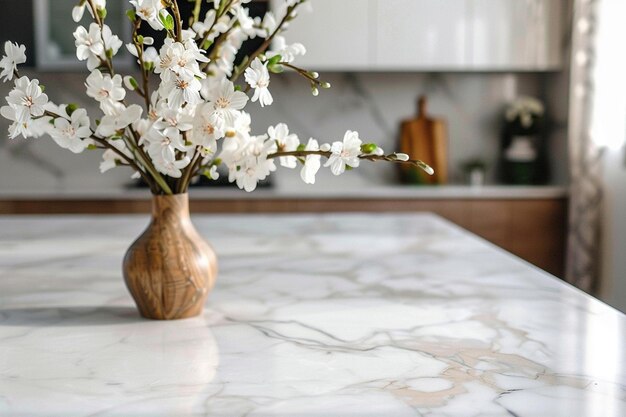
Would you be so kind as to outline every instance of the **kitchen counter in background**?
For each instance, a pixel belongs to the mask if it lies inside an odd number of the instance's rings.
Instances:
[[[337,214],[296,216],[195,216],[196,228],[213,243],[220,259],[220,275],[203,316],[175,322],[155,322],[139,319],[122,279],[120,262],[127,246],[145,227],[147,216],[0,217],[0,414],[4,416],[122,417],[299,416],[417,416],[620,417],[626,415],[626,382],[625,315],[436,216],[428,214]]]
[[[300,184],[296,186],[286,186],[266,189],[260,188],[251,193],[246,192],[233,187],[214,187],[192,188],[189,193],[191,199],[222,200],[267,200],[290,199],[315,200],[354,199],[518,199],[562,198],[567,196],[567,188],[562,186],[510,186],[500,185],[476,187],[459,185],[427,186],[377,185],[365,187],[315,187]],[[124,189],[120,188],[98,189],[29,189],[25,191],[0,189],[0,201],[17,200],[106,200],[117,199],[146,200],[150,198],[149,189]]]
[[[266,213],[329,212],[408,212],[428,211],[436,213],[473,232],[557,276],[563,277],[567,212],[567,190],[563,187],[486,186],[482,187],[456,186],[427,186],[310,187],[297,183],[292,186],[284,186],[247,193],[237,189],[212,188],[192,189],[190,193],[192,213]],[[150,209],[150,194],[148,189],[114,189],[91,191],[81,189],[15,193],[0,190],[0,214],[40,214],[63,213],[89,214],[118,213],[148,213]]]

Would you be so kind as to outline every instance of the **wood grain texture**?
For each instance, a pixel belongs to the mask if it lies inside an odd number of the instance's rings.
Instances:
[[[153,196],[151,222],[144,232],[129,248],[124,259],[123,270],[126,284],[137,305],[142,316],[151,319],[168,320],[192,317],[201,314],[206,299],[215,282],[217,274],[217,258],[212,248],[197,232],[190,220],[187,193],[170,196]]]

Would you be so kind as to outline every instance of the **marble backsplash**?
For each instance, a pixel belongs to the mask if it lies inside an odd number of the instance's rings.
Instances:
[[[550,138],[554,184],[565,184],[567,176],[566,151],[567,84],[561,74],[505,73],[330,73],[322,76],[334,86],[331,90],[323,90],[318,97],[311,96],[307,83],[293,74],[273,76],[271,88],[276,103],[263,109],[251,102],[246,109],[252,114],[254,133],[263,133],[269,125],[284,121],[304,140],[311,136],[323,141],[340,140],[347,129],[358,130],[362,138],[376,142],[389,152],[395,148],[401,120],[415,116],[417,98],[421,93],[428,96],[430,114],[447,119],[449,136],[449,155],[452,178],[459,183],[462,179],[459,164],[470,158],[481,157],[490,164],[488,182],[494,182],[494,167],[498,154],[499,128],[504,104],[521,94],[537,96],[546,102],[555,127]],[[116,189],[129,182],[129,172],[123,168],[101,175],[98,170],[100,151],[89,151],[78,156],[57,147],[50,138],[0,140],[0,191],[31,191],[75,189]],[[26,75],[39,78],[46,87],[46,93],[57,103],[79,102],[95,115],[97,108],[84,94],[84,73],[37,73],[29,70]],[[319,174],[318,185],[329,187],[362,186],[369,183],[384,184],[396,182],[395,167],[383,164],[366,164],[361,168],[335,178],[327,170]],[[299,187],[300,179],[298,173],[280,168],[274,177],[275,184],[282,188]],[[0,119],[0,131],[5,132],[9,122]],[[8,91],[9,85],[0,85],[0,93],[4,97]]]

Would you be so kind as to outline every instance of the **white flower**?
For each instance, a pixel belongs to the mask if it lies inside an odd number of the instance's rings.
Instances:
[[[182,175],[182,169],[189,165],[190,161],[189,157],[186,156],[180,160],[171,161],[158,157],[153,160],[155,168],[160,172],[170,177],[175,178],[180,178]]]
[[[215,150],[217,140],[225,136],[225,124],[223,119],[213,111],[211,104],[205,103],[196,109],[193,129],[191,137],[191,141],[196,145]]]
[[[0,68],[3,70],[0,72],[0,76],[4,81],[8,81],[12,80],[18,64],[26,63],[25,46],[16,44],[9,41],[6,41],[4,46],[5,54],[0,61]]]
[[[82,61],[87,59],[87,66],[90,71],[96,68],[100,65],[101,59],[105,52],[101,37],[101,31],[99,25],[95,23],[91,23],[88,32],[83,26],[79,26],[73,34],[75,39],[76,53],[78,59]]]
[[[159,61],[159,55],[155,47],[149,47],[144,50],[143,57],[144,63],[152,64],[154,67]]]
[[[286,44],[286,39],[282,36],[275,36],[272,46],[272,50],[267,52],[266,55],[269,59],[277,55],[281,55],[281,61],[289,63],[293,62],[297,56],[301,56],[306,54],[306,48],[300,43],[294,43],[290,45]]]
[[[264,16],[262,21],[261,28],[258,32],[258,36],[266,38],[272,34],[276,30],[277,26],[277,22],[274,14],[272,11],[268,11]]]
[[[184,43],[176,42],[169,38],[165,40],[159,54],[159,61],[155,68],[155,73],[160,74],[163,81],[169,81],[176,77],[188,79],[194,77],[205,78],[205,74],[200,69],[198,62],[208,62],[208,58],[203,55],[203,51],[199,50],[194,41],[190,39]]]
[[[249,16],[249,12],[248,8],[242,6],[236,7],[235,14],[236,18],[239,24],[239,26],[242,32],[249,37],[252,38],[256,37],[257,31],[255,27],[255,23],[254,19]]]
[[[135,6],[136,15],[146,22],[155,30],[159,31],[164,29],[163,25],[159,19],[159,15],[164,8],[162,0],[131,0],[130,3]]]
[[[126,108],[122,105],[118,108],[114,114],[107,114],[102,119],[96,130],[96,134],[102,137],[109,137],[114,135],[119,131],[123,130],[131,124],[136,122],[140,119],[143,109],[138,105],[133,104]]]
[[[270,140],[275,141],[277,148],[279,152],[289,152],[296,151],[300,143],[296,134],[289,134],[289,130],[287,124],[281,123],[273,127],[269,127],[267,132]],[[293,156],[288,156],[284,157],[280,157],[279,160],[280,164],[284,167],[291,168],[296,168],[297,164],[297,158]]]
[[[104,41],[104,47],[105,51],[110,51],[111,56],[115,56],[121,47],[122,47],[123,43],[117,36],[113,34],[109,26],[107,25],[103,25],[102,32],[102,37]]]
[[[74,33],[77,58],[82,61],[87,59],[87,68],[91,71],[98,67],[101,63],[107,59],[107,50],[113,56],[116,54],[123,43],[116,35],[113,35],[111,29],[106,25],[104,25],[102,31],[97,23],[91,23],[88,32],[84,27],[79,26]]]
[[[206,37],[209,42],[213,42],[218,35],[226,32],[229,28],[229,20],[228,16],[224,15],[216,22],[216,10],[212,9],[206,13],[205,18],[203,22],[195,22],[192,27],[195,32],[202,38]],[[207,31],[211,28],[211,33],[207,36]]]
[[[147,142],[147,151],[152,159],[162,159],[166,161],[172,162],[176,160],[176,151],[186,152],[186,148],[179,130],[175,128],[168,128],[163,131],[162,132],[153,128],[148,133],[145,138]]]
[[[111,149],[107,149],[102,155],[103,159],[100,165],[100,172],[103,173],[111,169],[116,167],[119,163],[123,161],[120,155]],[[130,159],[134,158],[133,157],[130,151],[127,147],[125,142],[121,139],[113,140],[107,142],[113,146]]]
[[[251,101],[255,102],[258,100],[262,107],[266,105],[271,105],[273,102],[273,98],[268,89],[270,82],[269,72],[266,65],[264,65],[257,57],[252,63],[250,67],[245,70],[245,80],[255,91]]]
[[[348,165],[353,168],[358,167],[360,161],[358,157],[361,153],[361,148],[362,142],[358,136],[358,132],[351,131],[347,131],[342,142],[334,142],[332,145],[330,150],[332,154],[324,166],[326,167],[330,166],[331,170],[334,175],[339,175],[343,173]]]
[[[85,84],[87,95],[93,98],[100,103],[102,110],[107,114],[111,114],[116,111],[111,109],[117,107],[117,102],[121,101],[125,98],[126,92],[122,86],[123,78],[117,73],[113,78],[108,74],[103,74],[98,70],[94,70],[88,77]]]
[[[201,83],[193,76],[188,78],[176,76],[172,81],[162,82],[159,91],[162,96],[167,98],[168,106],[175,109],[182,107],[185,102],[191,105],[199,104],[202,101],[200,95]]]
[[[159,118],[155,121],[153,125],[156,129],[161,130],[172,127],[182,132],[192,129],[194,120],[192,116],[187,112],[187,108],[171,108],[164,106],[158,110]]]
[[[15,110],[15,115],[16,121],[23,122],[27,122],[33,117],[38,117],[43,115],[45,111],[44,106],[48,103],[48,99],[47,95],[43,93],[37,79],[31,81],[28,77],[24,76],[15,81],[15,86],[6,99],[7,103]]]
[[[251,138],[251,142],[246,145],[246,155],[243,160],[239,162],[239,169],[234,174],[237,186],[242,189],[248,192],[254,191],[259,180],[263,180],[272,172],[277,169],[273,161],[266,156],[276,148],[270,141],[266,141],[264,136]]]
[[[64,117],[59,117],[54,120],[54,128],[50,130],[50,134],[57,144],[64,149],[68,149],[75,153],[79,153],[86,149],[93,141],[85,139],[91,136],[90,122],[85,109],[76,109],[69,118],[69,120]]]
[[[315,184],[315,176],[319,170],[321,165],[321,155],[308,155],[305,159],[304,165],[301,171],[301,177],[304,182],[308,184]],[[305,148],[306,151],[319,151],[319,146],[317,140],[310,138]]]
[[[246,94],[240,91],[235,91],[233,83],[224,77],[219,85],[207,94],[207,101],[211,103],[215,112],[224,119],[228,126],[232,126],[236,118],[239,114],[239,110],[244,108],[248,100],[248,98]]]
[[[0,108],[0,114],[6,119],[12,122],[8,130],[10,139],[13,139],[20,135],[24,138],[30,137],[33,133],[31,129],[33,121],[32,119],[28,119],[25,121],[19,121],[16,113],[16,109],[11,106],[4,106]]]
[[[74,22],[78,23],[82,19],[87,2],[82,2],[81,0],[80,4],[75,6],[72,10],[72,17]],[[97,9],[106,9],[106,0],[94,0],[94,4]],[[89,11],[93,18],[93,13],[89,7]]]

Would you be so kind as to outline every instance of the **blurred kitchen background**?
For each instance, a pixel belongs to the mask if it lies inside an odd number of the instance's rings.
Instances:
[[[408,151],[436,167],[435,180],[385,164],[366,164],[337,178],[322,169],[314,186],[303,185],[297,172],[279,168],[268,185],[249,195],[230,186],[197,187],[190,192],[196,212],[433,211],[620,308],[626,310],[626,260],[620,259],[618,250],[626,241],[625,201],[623,196],[625,123],[623,47],[616,41],[625,39],[623,0],[311,0],[312,12],[299,15],[285,35],[289,42],[302,42],[309,52],[296,63],[319,74],[333,86],[315,98],[302,78],[290,73],[272,76],[270,88],[276,102],[265,109],[251,102],[245,110],[252,114],[254,133],[264,133],[268,126],[284,121],[302,139],[339,140],[347,129],[357,130],[363,138],[377,143],[388,151]],[[0,140],[0,213],[118,213],[147,211],[149,191],[137,188],[125,168],[99,174],[100,151],[86,152],[77,156],[56,146],[48,137],[36,140]],[[39,78],[53,101],[66,104],[84,98],[79,104],[95,114],[98,107],[84,97],[86,70],[74,57],[72,9],[77,0],[0,0],[4,12],[0,17],[0,42],[10,39],[27,45],[29,60],[23,74]],[[114,30],[125,35],[127,1],[108,0],[108,21]],[[272,7],[272,0],[251,3],[256,14]],[[120,56],[119,63],[129,74],[134,72],[131,58]],[[9,123],[0,119],[0,129],[5,131]],[[0,93],[6,95],[10,86],[3,84]]]

